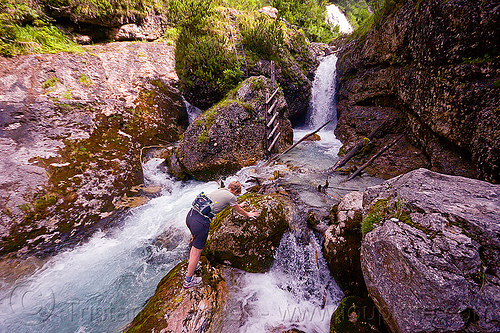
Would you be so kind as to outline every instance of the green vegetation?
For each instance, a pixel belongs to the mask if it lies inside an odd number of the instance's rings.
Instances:
[[[372,28],[378,28],[384,18],[398,11],[401,6],[407,1],[403,0],[362,0],[360,1],[350,1],[343,7],[345,12],[347,13],[347,17],[354,29],[353,34],[349,37],[352,39],[361,38],[367,34]],[[417,7],[421,4],[423,0],[419,0],[417,3]]]
[[[72,89],[68,89],[62,97],[62,98],[67,99],[71,99],[73,98],[72,93]]]
[[[165,8],[165,1],[159,0],[41,0],[41,4],[44,6],[49,6],[55,9],[65,9],[71,11],[71,16],[75,21],[79,21],[83,18],[105,18],[110,19],[116,17],[136,17],[140,18],[145,16],[152,11],[162,12]]]
[[[79,82],[83,85],[87,87],[91,86],[93,82],[87,74],[81,74],[79,77]]]
[[[55,53],[63,51],[72,52],[80,52],[81,48],[51,23],[51,19],[46,15],[38,4],[28,0],[2,0],[0,3],[0,54],[4,56],[13,56],[28,53]]]
[[[47,89],[55,87],[59,81],[60,80],[56,77],[54,76],[47,79],[47,80],[42,83],[42,88]]]
[[[322,42],[327,43],[331,41],[334,37],[331,31],[331,27],[326,22],[326,6],[328,2],[324,0],[272,0],[270,5],[278,9],[278,13],[279,17],[284,19],[291,24],[303,29],[306,36],[311,42]]]
[[[260,58],[278,60],[280,55],[280,50],[285,47],[285,33],[286,27],[282,21],[273,20],[263,14],[255,19],[247,19],[243,24],[241,30],[242,42],[246,50],[254,53]]]
[[[372,204],[368,212],[366,217],[362,220],[361,230],[364,235],[373,230],[376,225],[389,219],[394,217],[403,222],[412,226],[417,227],[411,220],[409,213],[406,209],[406,204],[403,199],[399,198],[391,203],[391,197],[386,199],[381,199]]]

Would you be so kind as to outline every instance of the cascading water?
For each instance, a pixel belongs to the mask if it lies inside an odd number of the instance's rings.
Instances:
[[[319,127],[331,119],[332,121],[329,128],[334,128],[336,123],[336,93],[336,70],[337,56],[333,54],[324,58],[319,65],[312,85],[311,98],[308,115],[307,116],[307,124],[309,129],[313,129]]]
[[[179,262],[187,257],[189,236],[185,223],[185,217],[189,209],[192,198],[202,191],[209,191],[217,188],[216,182],[204,183],[194,181],[183,183],[175,181],[164,174],[159,174],[156,167],[162,161],[157,159],[149,162],[144,168],[145,178],[163,186],[163,194],[143,206],[134,210],[130,216],[125,219],[122,226],[107,232],[100,232],[95,235],[85,244],[67,252],[57,255],[31,276],[20,279],[12,286],[4,288],[0,291],[0,332],[117,332],[137,314],[154,291],[158,283],[167,272]],[[169,240],[170,246],[156,244],[155,240],[160,236]]]

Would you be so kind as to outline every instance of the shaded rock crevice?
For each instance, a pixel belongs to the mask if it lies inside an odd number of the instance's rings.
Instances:
[[[353,118],[358,124],[365,122],[368,114],[374,119],[379,118],[381,110],[374,108],[378,103],[387,107],[402,120],[403,126],[399,132],[407,131],[407,143],[399,143],[391,150],[401,152],[394,155],[395,168],[388,170],[383,161],[374,161],[373,174],[395,176],[420,167],[426,167],[439,172],[498,182],[500,156],[498,122],[500,65],[497,42],[498,32],[494,25],[500,15],[500,7],[490,2],[477,2],[461,0],[443,2],[433,1],[399,1],[397,6],[387,12],[367,35],[347,45],[339,55],[338,70],[340,80],[339,95],[339,119],[336,131],[338,137],[344,137],[347,145],[370,132],[353,126]],[[404,151],[417,151],[426,158],[414,160]],[[377,148],[383,147],[383,143],[374,142]],[[397,160],[407,156],[404,163]]]

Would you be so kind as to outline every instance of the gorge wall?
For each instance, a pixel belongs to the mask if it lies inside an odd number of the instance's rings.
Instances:
[[[391,177],[419,167],[425,167],[444,173],[482,179],[492,182],[500,181],[500,68],[500,60],[498,51],[500,4],[497,0],[485,1],[453,0],[449,1],[427,0],[395,1],[395,5],[385,9],[369,33],[347,44],[340,53],[338,62],[339,88],[338,123],[336,134],[348,147],[367,135],[382,122],[386,120],[385,131],[370,143],[374,153],[402,132],[406,136],[384,155],[373,163],[370,172],[383,177]],[[372,154],[367,154],[360,161],[365,162]]]

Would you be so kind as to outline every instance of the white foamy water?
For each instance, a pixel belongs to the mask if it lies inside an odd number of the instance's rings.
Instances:
[[[311,231],[306,231],[304,234],[289,232],[284,235],[275,257],[275,261],[270,271],[263,274],[244,274],[240,282],[241,288],[236,297],[238,302],[234,303],[242,309],[237,313],[242,313],[247,319],[239,331],[243,333],[264,332],[274,332],[294,328],[310,333],[319,333],[328,332],[331,316],[343,296],[342,292],[331,276],[321,252],[321,246]]]
[[[191,123],[197,116],[203,112],[202,110],[192,105],[183,98],[183,101],[186,107],[186,109],[188,116],[188,122]]]
[[[116,332],[137,314],[154,291],[158,282],[174,265],[188,257],[189,232],[185,224],[185,217],[196,194],[202,191],[210,191],[218,188],[216,183],[187,182],[183,183],[174,181],[164,174],[158,175],[156,167],[162,160],[152,160],[145,167],[146,177],[163,179],[163,195],[134,210],[132,214],[125,219],[122,226],[107,232],[98,232],[88,242],[69,251],[57,255],[33,275],[19,280],[10,288],[0,291],[0,332]],[[155,242],[159,235],[172,241],[170,248],[165,248]]]
[[[331,4],[326,7],[327,11],[327,23],[331,23],[330,24],[335,27],[339,26],[339,32],[343,34],[351,34],[354,30],[347,19],[338,6]]]
[[[337,59],[336,55],[332,54],[324,58],[321,62],[316,72],[312,87],[310,104],[307,119],[307,125],[308,129],[316,129],[331,119],[333,122],[328,125],[327,129],[334,129],[336,124],[336,67]]]

